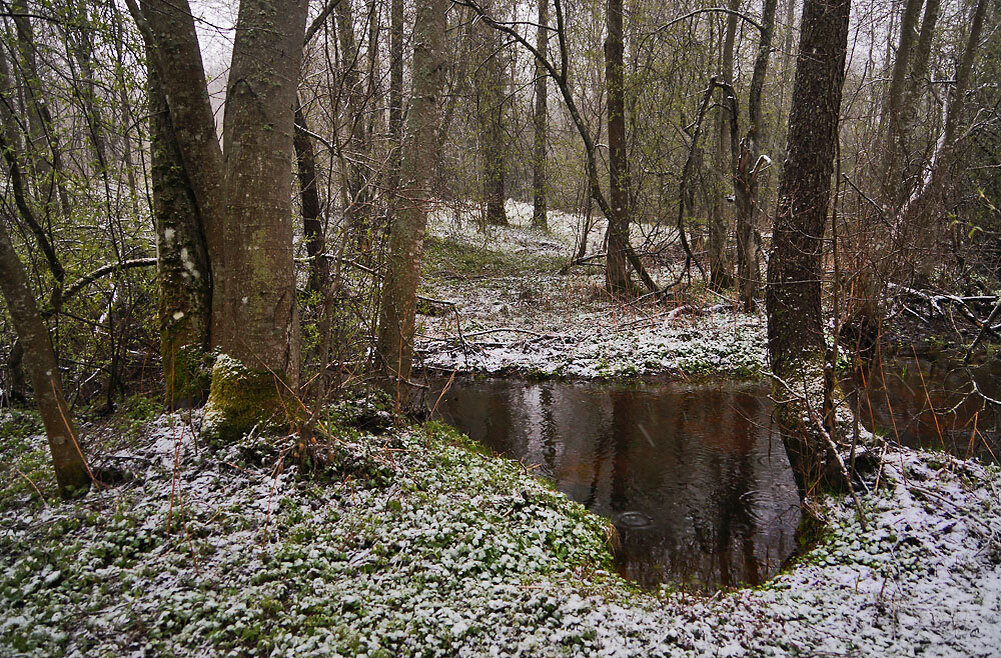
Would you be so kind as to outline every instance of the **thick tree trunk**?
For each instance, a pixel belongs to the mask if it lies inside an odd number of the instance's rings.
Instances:
[[[633,293],[633,286],[629,274],[627,259],[630,211],[629,204],[629,181],[625,132],[623,58],[623,0],[608,0],[606,7],[606,40],[604,44],[608,134],[610,191],[609,196],[610,212],[608,217],[606,263],[606,287],[609,293],[615,295]]]
[[[485,204],[485,222],[492,225],[508,225],[505,207],[507,154],[504,108],[507,80],[501,41],[497,32],[487,24],[480,27],[482,49],[480,55],[484,62],[476,77],[478,95],[480,130],[480,154],[482,171],[483,196]],[[485,8],[489,11],[491,3],[486,1]]]
[[[87,490],[91,480],[77,441],[70,414],[62,392],[58,366],[47,329],[44,325],[23,266],[14,250],[5,223],[9,218],[0,218],[0,288],[20,342],[25,350],[37,404],[45,427],[60,495],[65,498],[77,495]]]
[[[548,123],[547,92],[547,74],[540,61],[535,59],[535,102],[533,127],[534,131],[533,168],[533,214],[532,225],[537,228],[548,229],[547,214],[546,186],[547,172],[546,151]],[[548,57],[548,0],[538,0],[538,21],[536,47],[543,57]]]
[[[740,146],[739,156],[734,176],[737,246],[737,277],[738,297],[743,308],[749,312],[753,310],[760,283],[760,268],[758,258],[760,240],[757,225],[759,178],[766,163],[760,156],[762,137],[761,98],[769,60],[774,29],[777,0],[765,0],[762,11],[760,38],[748,95],[748,130]]]
[[[213,295],[213,321],[211,342],[213,347],[218,345],[216,321],[216,311],[226,286],[226,275],[222,246],[223,242],[224,178],[222,153],[217,135],[192,14],[187,0],[143,0],[141,15],[129,6],[137,21],[148,26],[148,32],[144,33],[150,61],[154,67],[168,105],[170,119],[187,178],[195,198],[210,258]]]
[[[377,348],[381,369],[388,387],[395,391],[398,397],[405,393],[411,375],[417,286],[419,277],[428,210],[431,169],[427,164],[432,161],[444,73],[444,36],[447,24],[445,0],[418,0],[414,33],[413,86],[404,142],[399,189],[392,204],[388,268],[382,292]]]
[[[203,404],[208,394],[210,364],[206,361],[210,345],[211,308],[212,294],[208,252],[197,202],[182,161],[166,99],[154,68],[148,69],[148,102],[150,118],[151,165],[153,212],[157,241],[157,276],[159,295],[158,304],[161,353],[165,384],[165,404],[169,410]]]
[[[228,84],[224,122],[225,161],[217,138],[192,16],[187,1],[146,0],[141,11],[132,0],[125,0],[148,44],[152,62],[166,97],[174,134],[202,224],[212,270],[211,346],[218,351],[201,433],[211,440],[236,439],[254,426],[276,420],[284,409],[285,393],[295,390],[298,374],[299,344],[292,245],[291,189],[295,95],[305,30],[306,0],[243,0],[240,5]]]
[[[259,423],[279,418],[287,395],[297,389],[299,361],[299,328],[295,290],[291,196],[295,98],[306,20],[307,0],[241,0],[231,67],[228,80],[224,126],[226,208],[222,251],[229,283],[221,293],[214,291],[213,334],[222,357],[216,361],[201,433],[211,440],[236,439]]]
[[[766,297],[769,357],[776,380],[777,419],[784,432],[784,442],[802,495],[806,495],[817,483],[830,484],[832,459],[820,428],[830,425],[830,386],[826,376],[821,301],[822,252],[836,145],[847,42],[850,0],[805,0],[788,135],[787,158],[783,167],[769,263]]]

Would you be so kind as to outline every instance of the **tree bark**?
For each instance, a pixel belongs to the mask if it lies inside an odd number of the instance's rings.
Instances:
[[[58,367],[48,331],[43,322],[23,266],[14,250],[5,223],[9,218],[3,217],[0,221],[0,288],[28,362],[37,405],[45,427],[60,495],[65,498],[80,494],[88,489],[91,479],[79,447],[69,411],[63,395]]]
[[[165,384],[165,404],[169,410],[204,404],[209,389],[208,354],[210,347],[212,289],[208,251],[197,201],[182,160],[166,99],[154,68],[148,67],[148,95],[153,213],[157,244],[157,272],[160,345]]]
[[[403,0],[391,0],[390,15],[390,75],[389,98],[389,125],[391,154],[389,164],[389,191],[394,194],[399,184],[399,171],[401,162],[403,121],[403,43],[404,39]]]
[[[736,118],[727,115],[727,106],[721,104],[717,110],[713,187],[710,193],[708,231],[708,256],[710,275],[709,286],[718,292],[733,286],[733,264],[727,254],[728,239],[730,230],[725,200],[725,179],[732,179],[730,126]],[[727,17],[722,56],[721,77],[723,81],[732,91],[737,20],[737,13],[729,13]],[[738,12],[740,0],[730,0],[728,8],[733,12]]]
[[[297,98],[294,118],[296,127],[293,143],[296,156],[300,204],[307,255],[310,259],[307,291],[313,296],[322,295],[324,288],[329,277],[329,261],[324,257],[325,245],[324,227],[320,217],[321,207],[318,190],[314,150],[309,135],[309,130],[301,104]]]
[[[417,290],[428,211],[431,170],[427,165],[434,157],[435,131],[439,115],[439,103],[444,74],[444,40],[447,4],[445,0],[418,0],[414,33],[413,86],[402,155],[400,185],[392,203],[388,267],[381,298],[377,346],[377,353],[386,385],[400,397],[404,394],[411,375]]]
[[[546,197],[547,173],[546,151],[548,123],[547,73],[541,63],[535,59],[535,102],[533,126],[534,130],[533,169],[533,226],[544,230],[548,229],[547,214],[547,201]],[[536,47],[543,57],[548,57],[548,42],[549,0],[538,0],[538,21]]]
[[[294,111],[307,11],[307,0],[241,0],[227,89],[224,128],[226,211],[224,218],[222,255],[229,280],[221,295],[214,290],[213,333],[219,352],[229,358],[216,360],[201,433],[211,440],[226,441],[241,436],[260,422],[278,420],[288,394],[297,390],[299,362],[299,328],[295,289],[292,216],[291,206]]]
[[[836,145],[846,55],[850,0],[805,0],[789,124],[787,156],[782,173],[769,262],[766,301],[768,321],[768,345],[771,367],[776,379],[777,419],[784,432],[784,442],[801,494],[805,496],[818,483],[831,484],[833,456],[822,438],[818,422],[830,425],[831,389],[824,362],[824,340],[821,303],[821,274],[823,245]]]
[[[211,340],[213,347],[218,345],[216,311],[226,287],[226,275],[223,251],[224,174],[222,153],[217,135],[192,13],[187,0],[143,0],[141,13],[130,3],[130,10],[140,27],[145,25],[144,36],[151,64],[154,68],[168,105],[171,123],[186,175],[198,206],[198,212],[210,257],[213,298]]]
[[[758,258],[760,247],[760,237],[757,229],[758,197],[759,178],[767,162],[760,158],[762,137],[761,98],[769,61],[774,29],[777,0],[764,0],[758,48],[748,94],[748,129],[740,145],[738,161],[734,176],[737,246],[737,276],[738,298],[745,311],[753,311],[760,283],[760,268]]]
[[[483,196],[485,204],[485,220],[488,225],[508,225],[505,207],[505,198],[507,155],[504,107],[507,79],[502,53],[504,52],[498,33],[486,24],[480,28],[481,57],[483,62],[476,81],[480,128],[480,154],[482,171]],[[485,2],[485,10],[490,10],[492,2]]]
[[[608,135],[610,189],[609,193],[610,211],[608,217],[606,261],[606,287],[609,293],[615,295],[633,293],[633,287],[627,264],[627,248],[629,237],[629,180],[625,133],[623,57],[623,0],[606,0],[606,40],[604,45]]]
[[[905,91],[908,85],[907,75],[912,63],[912,52],[918,39],[917,24],[922,5],[922,0],[906,0],[901,15],[898,43],[892,69],[885,107],[886,123],[887,129],[885,139],[882,171],[884,176],[884,187],[892,208],[897,208],[902,201],[900,197],[903,187],[900,180],[901,165],[904,157],[903,106]]]

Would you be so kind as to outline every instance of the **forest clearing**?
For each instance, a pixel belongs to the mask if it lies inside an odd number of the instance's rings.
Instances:
[[[0,228],[0,656],[996,656],[1001,650],[1001,213],[1000,5],[989,0],[731,0],[715,3],[522,0],[7,0],[0,11],[0,146],[4,182]]]

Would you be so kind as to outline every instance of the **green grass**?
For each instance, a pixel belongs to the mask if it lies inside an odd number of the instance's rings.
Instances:
[[[562,258],[549,255],[522,253],[508,253],[486,246],[480,247],[465,243],[430,236],[426,239],[423,263],[424,276],[437,279],[453,276],[476,277],[497,277],[518,275],[528,271],[544,273],[557,271],[563,264]]]

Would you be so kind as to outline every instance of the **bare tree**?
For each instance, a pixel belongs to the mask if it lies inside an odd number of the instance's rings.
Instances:
[[[434,158],[435,131],[439,116],[439,101],[444,73],[444,35],[447,25],[445,0],[419,0],[414,31],[413,84],[403,145],[399,187],[392,201],[388,267],[381,298],[377,344],[376,348],[384,378],[390,388],[397,392],[398,399],[405,391],[411,375],[415,326],[416,298],[429,205],[431,168],[426,164]]]
[[[579,109],[570,85],[569,50],[566,38],[566,23],[561,0],[554,0],[553,6],[556,20],[555,33],[558,47],[553,55],[547,57],[542,53],[509,22],[504,21],[484,10],[481,4],[468,0],[452,0],[457,4],[471,8],[486,23],[508,36],[525,48],[541,64],[555,84],[564,102],[571,121],[583,145],[587,178],[587,189],[610,224],[616,211],[602,190],[600,183],[595,140]],[[659,290],[630,244],[627,231],[621,244],[626,259],[648,289],[654,292]]]
[[[625,96],[623,66],[623,0],[606,0],[606,38],[604,46],[605,62],[605,81],[607,93],[607,115],[609,159],[609,192],[610,212],[608,216],[606,270],[606,286],[609,292],[615,294],[631,293],[633,288],[627,263],[628,255],[630,212],[629,178],[626,148],[625,113]]]
[[[504,55],[506,51],[497,32],[485,24],[480,24],[478,34],[482,63],[475,76],[478,110],[480,155],[486,223],[496,225],[507,225],[508,221],[505,209],[507,165],[505,113],[507,79],[505,69]],[[496,10],[491,0],[484,7],[489,11]]]
[[[15,251],[5,224],[9,218],[4,217],[0,219],[0,287],[20,342],[24,347],[37,403],[47,435],[60,496],[70,497],[86,491],[90,484],[91,478],[78,444],[68,408],[63,395],[58,366],[47,329],[43,321],[23,266]]]
[[[724,181],[732,177],[725,174],[732,171],[731,160],[730,127],[737,118],[728,115],[728,105],[721,104],[717,112],[713,186],[709,193],[708,241],[709,285],[716,290],[722,290],[730,287],[733,283],[733,264],[727,252],[728,240],[731,224],[728,220],[724,192]],[[734,72],[734,52],[740,0],[730,0],[727,8],[731,11],[726,16],[726,23],[723,46],[720,76],[722,83],[732,91]]]
[[[759,209],[758,189],[760,176],[770,163],[770,159],[761,154],[762,132],[762,95],[772,44],[777,0],[765,0],[762,11],[761,26],[758,48],[748,93],[748,127],[739,149],[739,154],[734,174],[734,182],[736,214],[737,256],[737,274],[738,296],[745,310],[749,311],[753,309],[760,282],[760,268],[758,258],[760,243],[756,219]]]
[[[835,456],[822,435],[831,425],[831,398],[833,382],[826,369],[821,301],[821,263],[838,129],[847,42],[850,0],[806,0],[804,4],[788,135],[787,155],[782,173],[769,262],[766,295],[769,359],[776,381],[777,419],[785,434],[784,441],[802,495],[806,495],[816,483],[830,481]]]
[[[534,139],[532,179],[533,195],[533,226],[544,229],[548,227],[547,214],[547,170],[548,92],[547,77],[544,67],[537,59],[534,64],[535,84],[535,102],[533,119]],[[536,48],[543,57],[548,57],[549,19],[549,0],[538,0],[538,23],[536,35]]]

